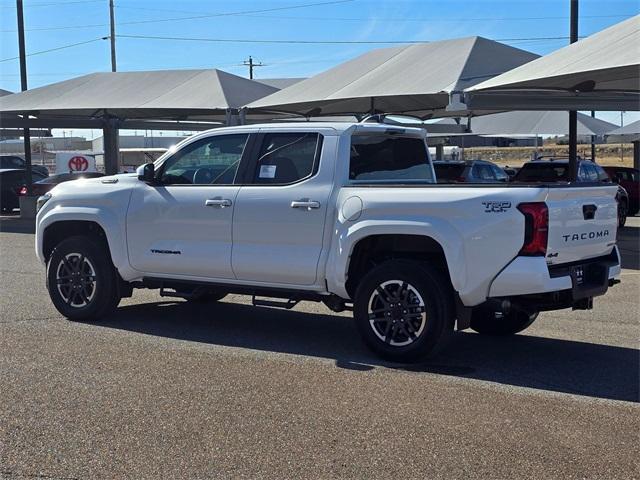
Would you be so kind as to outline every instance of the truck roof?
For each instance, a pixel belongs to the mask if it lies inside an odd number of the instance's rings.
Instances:
[[[269,130],[287,130],[310,129],[316,131],[333,131],[338,135],[343,133],[355,127],[359,131],[383,132],[388,131],[403,131],[412,135],[423,136],[427,133],[420,128],[391,125],[382,123],[364,122],[322,122],[300,121],[298,122],[287,122],[256,124],[223,127],[205,131],[208,132],[235,132],[254,131],[258,129]]]

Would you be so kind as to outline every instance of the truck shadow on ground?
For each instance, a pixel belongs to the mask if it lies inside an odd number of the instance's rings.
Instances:
[[[363,345],[350,317],[278,310],[224,302],[204,306],[178,301],[144,304],[122,307],[98,325],[156,336],[209,344],[332,359],[339,368],[364,371],[382,367],[417,373],[428,373],[461,377],[555,392],[576,394],[597,398],[639,402],[640,351],[635,349],[523,335],[505,338],[487,337],[472,333],[457,333],[449,346],[440,356],[423,364],[403,365],[384,362],[369,352]]]

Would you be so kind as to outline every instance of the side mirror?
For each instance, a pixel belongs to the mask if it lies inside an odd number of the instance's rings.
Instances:
[[[137,168],[138,179],[146,182],[151,184],[155,183],[155,168],[153,163],[148,163],[141,166]]]

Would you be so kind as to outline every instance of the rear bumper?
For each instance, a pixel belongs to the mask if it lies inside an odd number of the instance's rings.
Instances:
[[[538,310],[549,310],[572,307],[581,308],[578,303],[606,293],[610,285],[614,284],[621,271],[620,262],[620,256],[616,246],[609,255],[567,264],[547,266],[544,257],[518,257],[501,272],[492,283],[489,295],[489,299],[508,299],[522,303],[526,303]]]

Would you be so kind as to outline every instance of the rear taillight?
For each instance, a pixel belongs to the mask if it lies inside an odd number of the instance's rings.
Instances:
[[[536,202],[534,203],[522,203],[518,205],[518,209],[525,217],[525,227],[524,244],[519,254],[525,256],[546,256],[548,237],[548,228],[549,218],[547,205],[543,202]]]
[[[27,195],[27,188],[26,186],[22,186],[17,192],[17,193],[19,196],[23,196]]]

